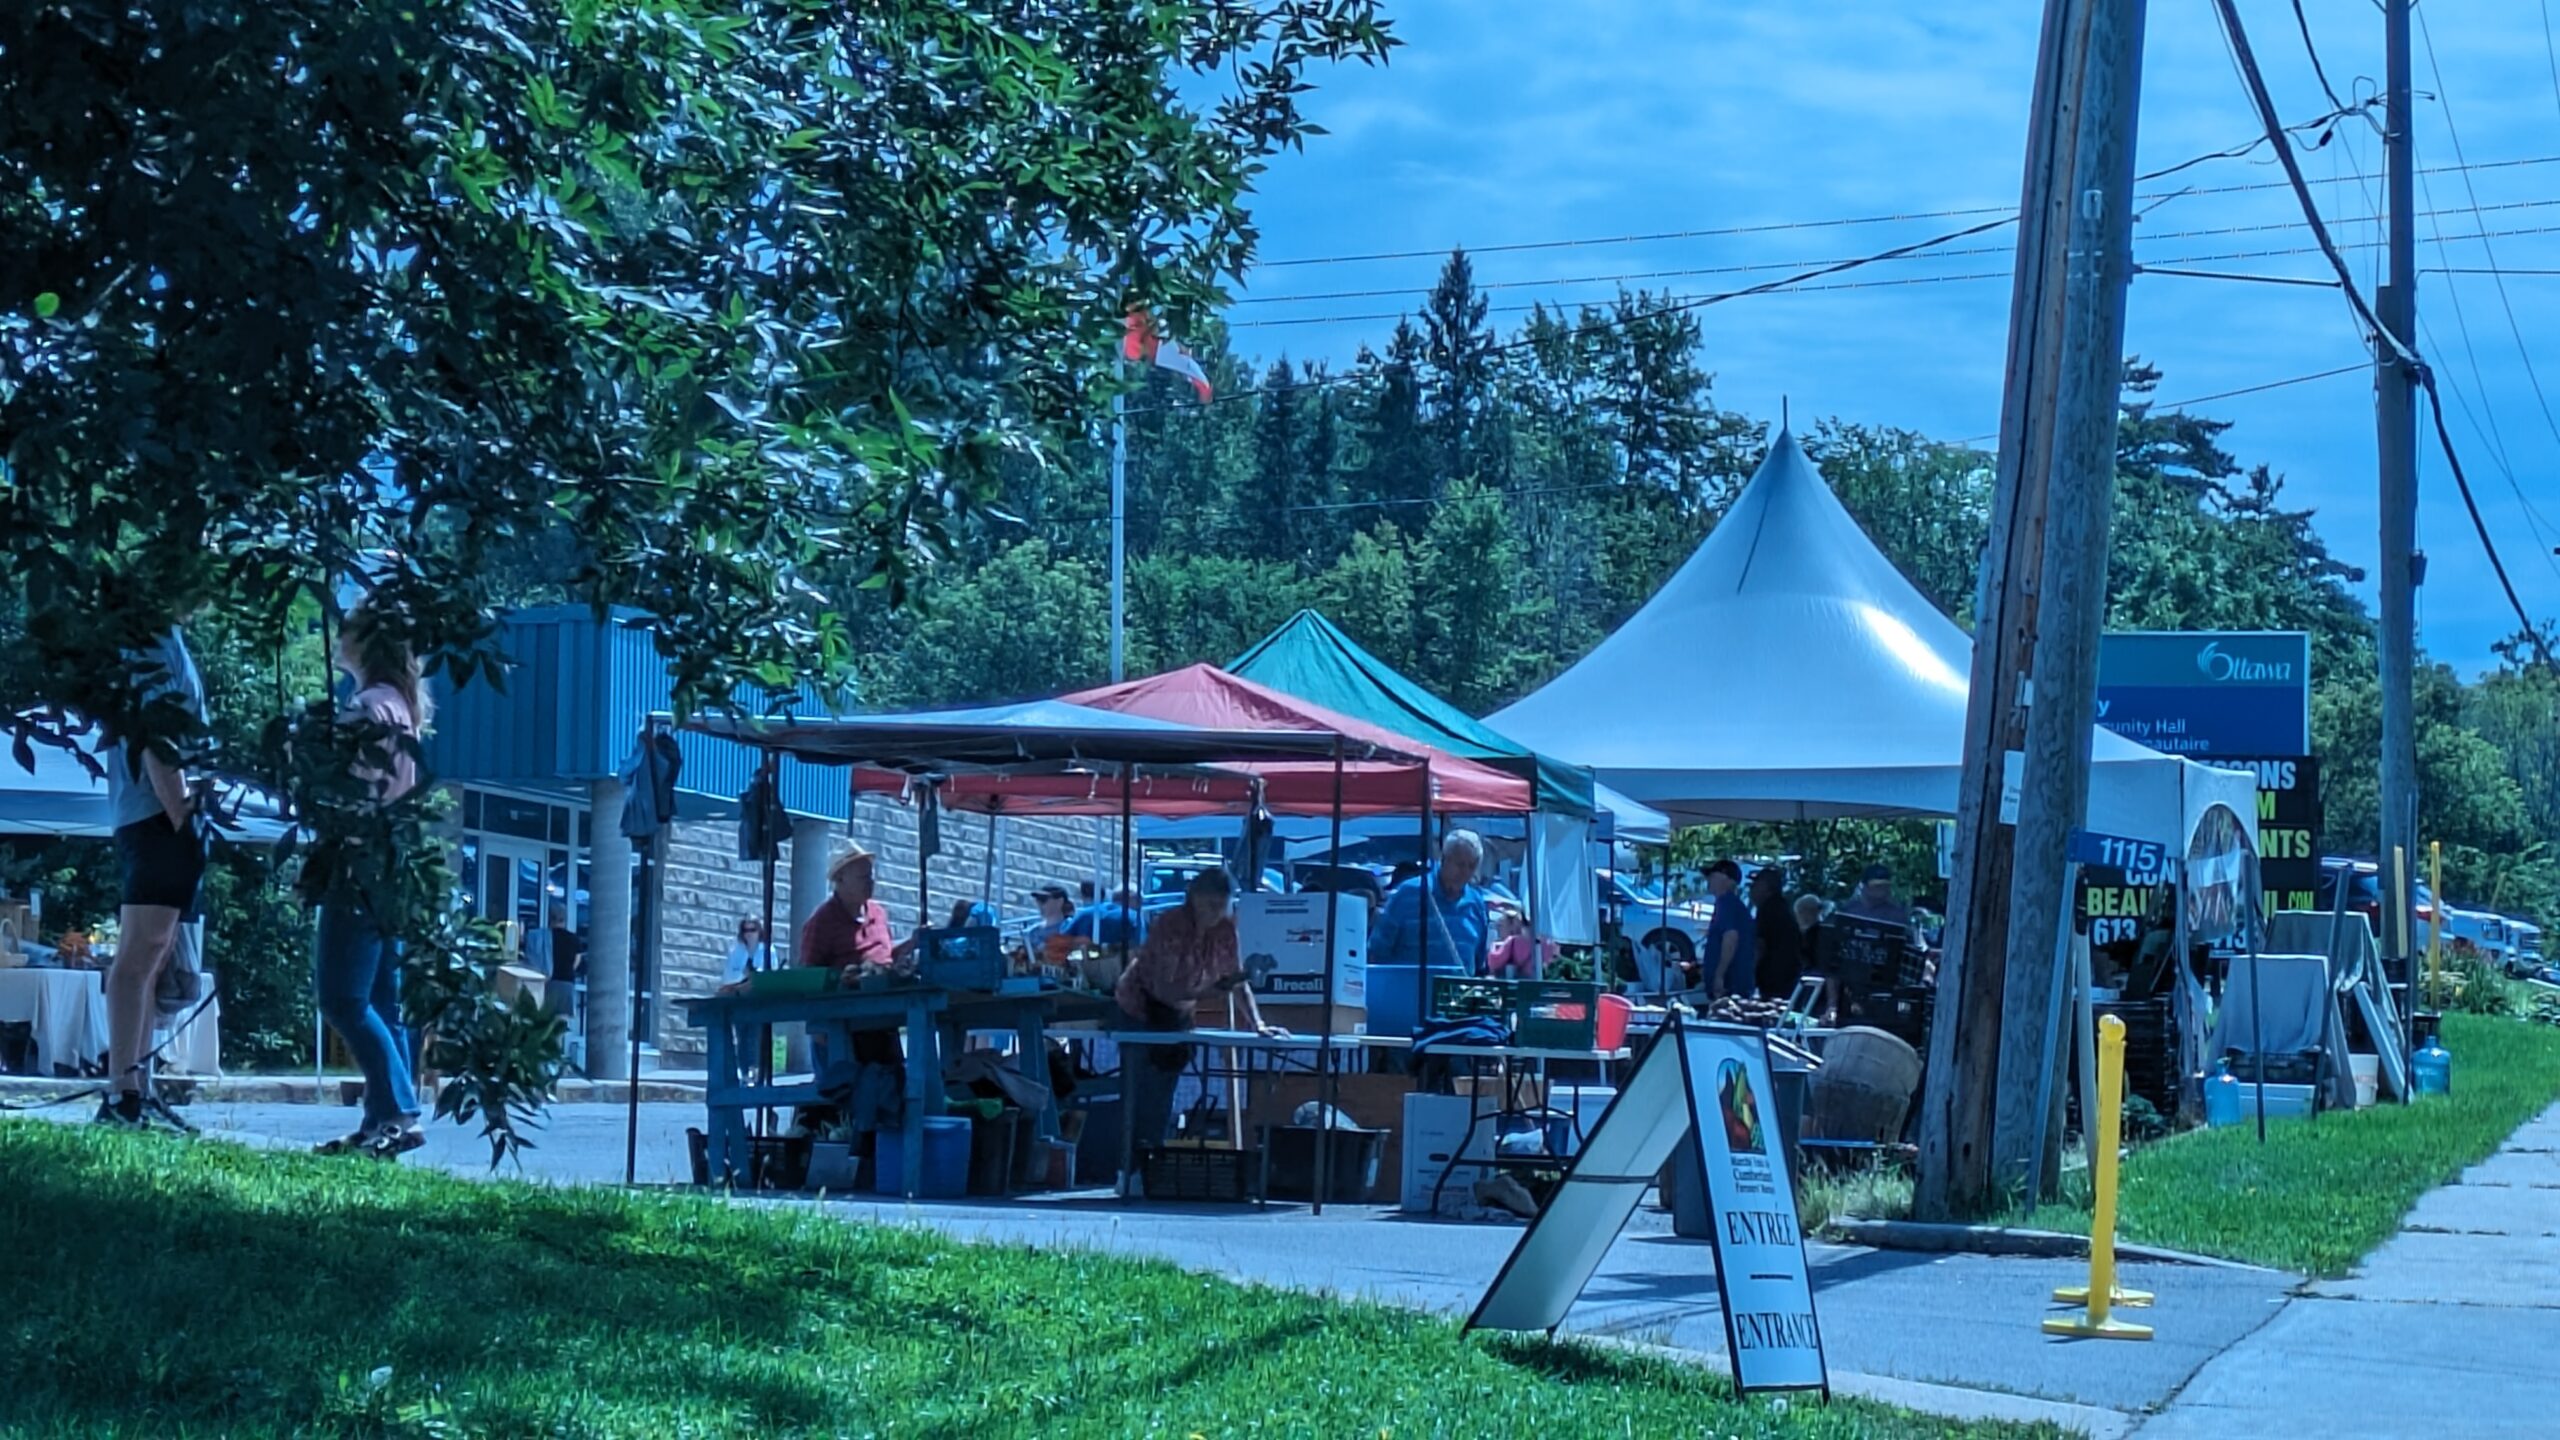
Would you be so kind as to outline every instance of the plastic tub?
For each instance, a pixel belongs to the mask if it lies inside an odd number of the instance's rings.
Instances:
[[[2358,1108],[2369,1108],[2377,1102],[2378,1096],[2380,1056],[2373,1054],[2350,1054],[2350,1063]]]
[[[1598,998],[1594,1049],[1605,1052],[1613,1052],[1625,1046],[1628,1027],[1633,1013],[1633,1003],[1622,995],[1604,994]]]
[[[972,1128],[968,1119],[938,1115],[924,1119],[923,1158],[916,1189],[918,1198],[949,1199],[964,1197],[967,1193],[972,1149]],[[873,1192],[894,1197],[905,1193],[904,1133],[899,1127],[879,1130],[873,1170]]]

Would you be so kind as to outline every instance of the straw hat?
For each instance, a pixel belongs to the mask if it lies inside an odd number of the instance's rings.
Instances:
[[[830,863],[826,874],[831,884],[838,880],[846,870],[858,864],[869,866],[874,857],[872,853],[856,842],[849,849],[838,855]]]

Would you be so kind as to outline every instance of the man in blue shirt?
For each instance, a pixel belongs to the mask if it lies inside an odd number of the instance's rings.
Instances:
[[[1754,923],[1749,910],[1736,893],[1741,881],[1741,870],[1734,860],[1722,859],[1708,869],[1707,882],[1712,899],[1712,912],[1702,962],[1709,999],[1731,996],[1748,997],[1756,994]]]
[[[1138,893],[1133,889],[1123,888],[1115,893],[1114,903],[1089,905],[1081,909],[1070,919],[1065,934],[1089,940],[1100,948],[1115,950],[1125,947],[1133,950],[1144,942],[1146,927]]]
[[[1386,898],[1370,943],[1372,965],[1421,965],[1426,969],[1473,975],[1483,971],[1489,947],[1489,926],[1484,893],[1471,884],[1483,861],[1483,843],[1472,831],[1453,831],[1444,842],[1440,863],[1430,873],[1404,881]]]

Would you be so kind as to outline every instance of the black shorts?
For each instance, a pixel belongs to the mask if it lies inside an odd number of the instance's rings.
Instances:
[[[208,842],[197,825],[178,830],[161,814],[120,827],[114,835],[122,872],[121,904],[177,909],[185,919],[199,914],[201,885],[208,862]]]

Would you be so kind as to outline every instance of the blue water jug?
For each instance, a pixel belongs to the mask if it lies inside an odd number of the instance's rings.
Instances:
[[[2204,1113],[2209,1127],[2220,1127],[2239,1124],[2245,1116],[2241,1082],[2230,1071],[2229,1058],[2225,1056],[2217,1061],[2215,1073],[2204,1083]]]
[[[2417,1093],[2423,1095],[2449,1095],[2452,1057],[2443,1044],[2440,1033],[2430,1036],[2413,1057],[2412,1067]]]

